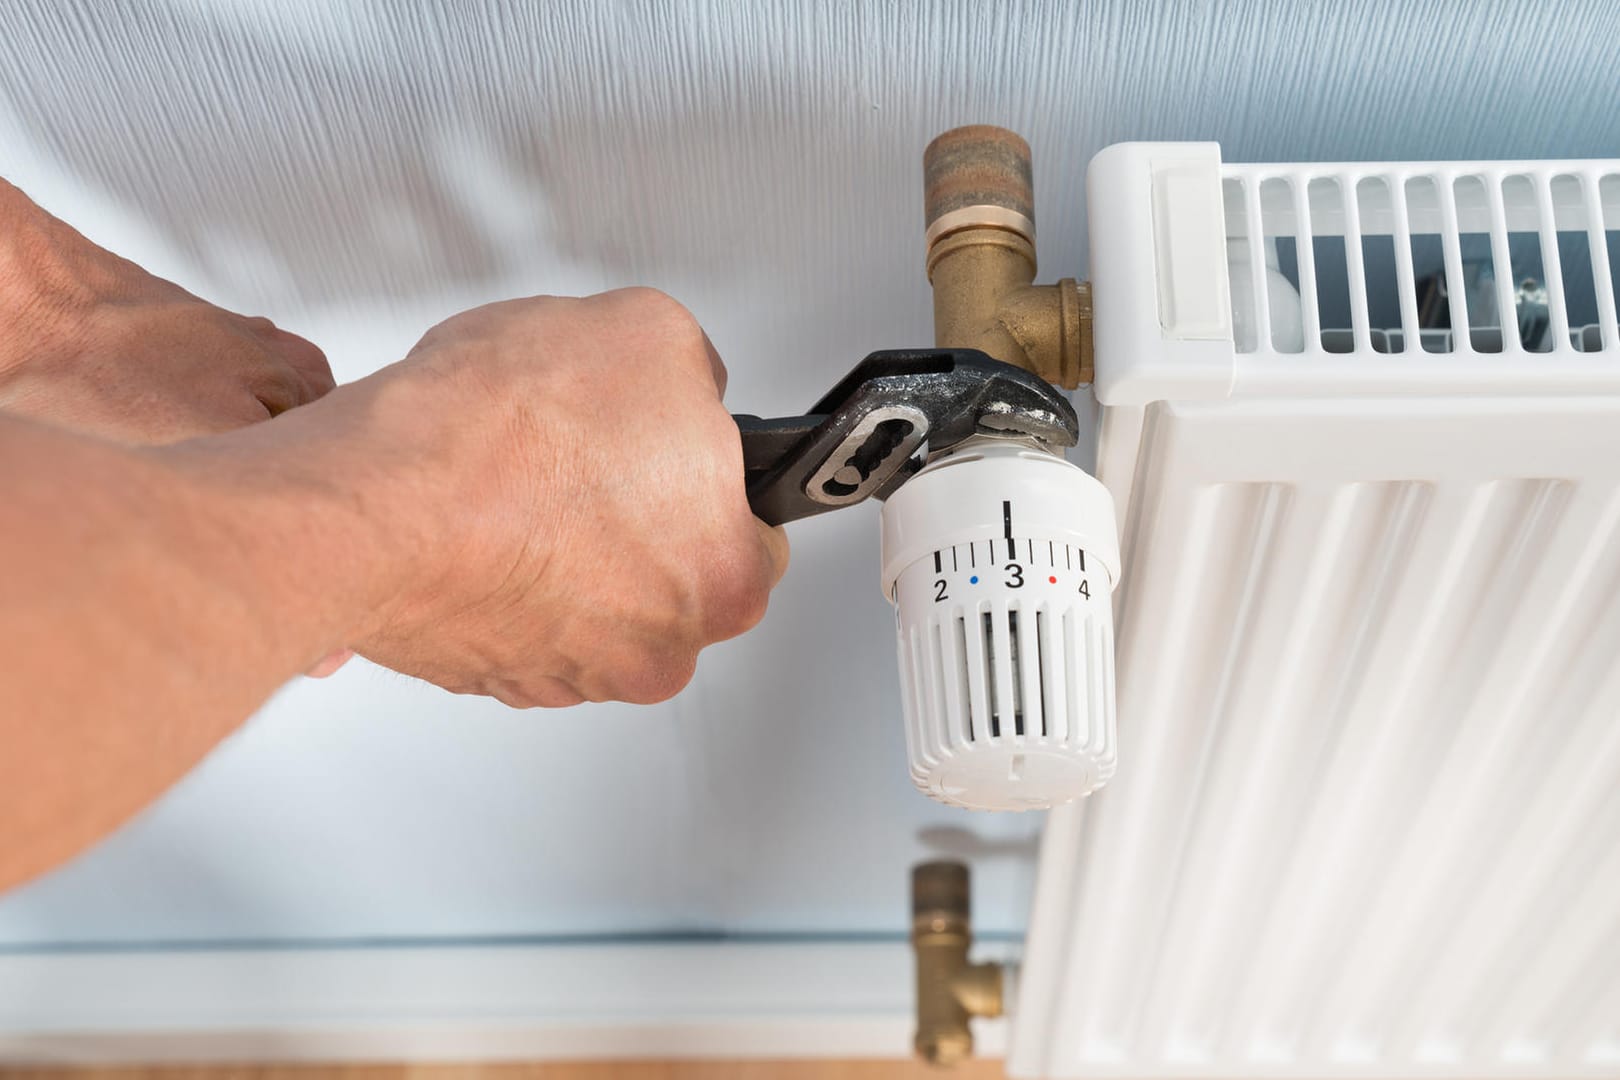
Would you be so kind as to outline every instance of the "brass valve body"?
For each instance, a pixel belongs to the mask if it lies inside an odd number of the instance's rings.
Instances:
[[[969,1018],[1001,1016],[1003,1003],[1002,966],[991,963],[971,964],[968,959],[971,939],[968,868],[961,863],[942,861],[920,864],[912,869],[912,939],[916,960],[917,1027],[914,1042],[916,1053],[930,1064],[947,1067],[970,1058],[974,1047]]]
[[[927,272],[934,291],[935,337],[937,347],[973,348],[1033,372],[1055,384],[1071,389],[1092,380],[1090,288],[1069,278],[1041,287],[1033,284],[1037,268],[1030,150],[1025,140],[1005,129],[979,125],[955,128],[937,137],[924,152],[925,206],[928,229]]]

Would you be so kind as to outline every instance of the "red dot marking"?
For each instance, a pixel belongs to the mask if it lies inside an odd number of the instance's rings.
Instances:
[[[1054,576],[1049,576],[1049,583],[1053,583],[1053,584],[1057,583],[1058,579]]]

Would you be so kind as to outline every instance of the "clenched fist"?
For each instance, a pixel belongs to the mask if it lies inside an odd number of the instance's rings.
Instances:
[[[275,327],[269,320],[227,312],[101,248],[27,199],[19,190],[0,179],[0,410],[124,443],[155,444],[226,431],[270,417],[319,397],[332,388],[333,378],[321,349],[304,339]]]
[[[538,298],[493,304],[457,316],[430,330],[403,362],[339,391],[307,411],[307,423],[354,430],[363,455],[400,473],[415,504],[401,528],[410,539],[412,568],[367,635],[351,643],[362,655],[456,691],[490,694],[512,705],[569,705],[585,700],[660,701],[675,694],[690,679],[700,648],[750,629],[759,619],[788,559],[785,536],[754,518],[745,499],[740,434],[721,402],[726,372],[705,335],[686,309],[660,292],[635,288],[585,299]]]

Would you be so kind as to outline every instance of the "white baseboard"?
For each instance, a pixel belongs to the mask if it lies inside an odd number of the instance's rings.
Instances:
[[[462,1061],[660,1058],[902,1058],[910,1055],[913,966],[904,944],[799,944],[691,943],[206,950],[0,955],[0,1062],[68,1063],[374,1061]],[[984,1055],[1003,1055],[1006,1027],[999,1020],[976,1027]]]

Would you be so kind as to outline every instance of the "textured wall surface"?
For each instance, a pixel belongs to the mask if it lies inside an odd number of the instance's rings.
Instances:
[[[0,7],[0,171],[96,238],[225,305],[267,314],[323,343],[344,378],[393,360],[435,319],[485,299],[648,282],[692,306],[731,365],[733,407],[759,413],[798,411],[869,349],[926,342],[929,304],[921,269],[920,151],[937,130],[970,120],[1008,124],[1033,143],[1047,272],[1084,272],[1083,166],[1095,150],[1120,139],[1219,139],[1229,160],[1620,156],[1620,13],[1612,3],[1343,0],[1336,4],[1067,2],[538,4],[517,0],[329,3],[324,0],[14,0]],[[888,611],[876,590],[875,510],[864,508],[795,527],[796,562],[762,629],[706,655],[695,685],[669,706],[517,714],[356,665],[328,684],[296,683],[161,804],[85,859],[0,902],[0,942],[672,932],[898,932],[907,862],[940,850],[978,856],[981,919],[992,930],[1022,927],[1037,819],[964,815],[928,804],[906,782]]]

